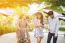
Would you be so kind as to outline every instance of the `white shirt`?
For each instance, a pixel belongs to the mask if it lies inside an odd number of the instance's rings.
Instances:
[[[59,21],[58,17],[54,17],[53,20],[50,16],[48,19],[49,29],[50,34],[51,33],[55,33],[55,37],[56,36],[58,35],[59,25]]]

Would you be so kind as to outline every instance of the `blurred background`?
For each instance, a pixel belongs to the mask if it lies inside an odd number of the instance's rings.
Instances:
[[[24,15],[28,15],[30,17],[30,21],[29,26],[30,24],[29,32],[31,37],[29,38],[31,38],[31,42],[34,43],[35,40],[33,35],[34,33],[33,34],[34,28],[34,24],[32,20],[34,17],[34,15],[33,14],[39,11],[40,12],[43,14],[44,18],[45,30],[44,29],[45,34],[44,32],[44,38],[42,42],[43,43],[45,43],[47,39],[48,27],[48,21],[47,23],[48,15],[44,13],[47,12],[51,10],[54,12],[55,16],[57,16],[59,19],[59,23],[60,21],[59,26],[60,26],[59,33],[58,43],[65,43],[65,37],[64,39],[65,35],[65,0],[0,0],[0,43],[14,43],[12,42],[16,43],[17,42],[16,39],[16,32],[15,34],[17,27],[16,29],[16,24],[20,15],[21,17],[24,13]]]
[[[65,0],[59,0],[61,1],[57,0],[0,0],[0,35],[7,33],[16,32],[16,23],[18,19],[18,16],[22,16],[23,14],[31,16],[30,17],[30,19],[31,21],[34,16],[32,16],[35,12],[39,11],[43,13],[46,24],[45,22],[46,26],[45,24],[46,28],[48,27],[47,24],[47,15],[43,12],[45,11],[52,10],[57,13],[55,14],[58,15],[56,14],[62,15],[62,13],[65,13],[65,2],[64,4]],[[59,21],[61,26],[60,27],[60,31],[65,31],[65,18],[63,17],[58,17],[61,19]],[[30,24],[31,29],[30,27],[30,31],[32,31],[34,29],[34,25],[32,21]]]

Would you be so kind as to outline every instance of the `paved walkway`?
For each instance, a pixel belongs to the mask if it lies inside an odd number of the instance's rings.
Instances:
[[[10,33],[0,36],[0,43],[17,43],[16,37],[16,33]],[[64,35],[59,35],[58,40],[58,42],[56,43],[65,43],[65,40]],[[36,38],[35,40],[33,32],[30,32],[30,35],[31,43],[36,43]],[[44,33],[44,37],[41,43],[46,43],[47,37],[47,33]],[[52,41],[50,42],[52,43]]]

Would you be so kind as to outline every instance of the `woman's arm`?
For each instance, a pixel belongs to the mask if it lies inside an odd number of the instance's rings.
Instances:
[[[16,32],[18,40],[20,40],[21,32],[19,24],[19,21],[17,21],[16,26],[17,30],[16,28]]]

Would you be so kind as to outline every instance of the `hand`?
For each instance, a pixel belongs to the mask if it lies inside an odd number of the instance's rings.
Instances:
[[[59,36],[57,35],[59,34],[55,34],[55,37]]]
[[[40,24],[39,23],[39,27],[42,27],[44,25]]]
[[[37,27],[43,27],[43,25],[42,24],[38,24],[38,25],[35,26]]]

